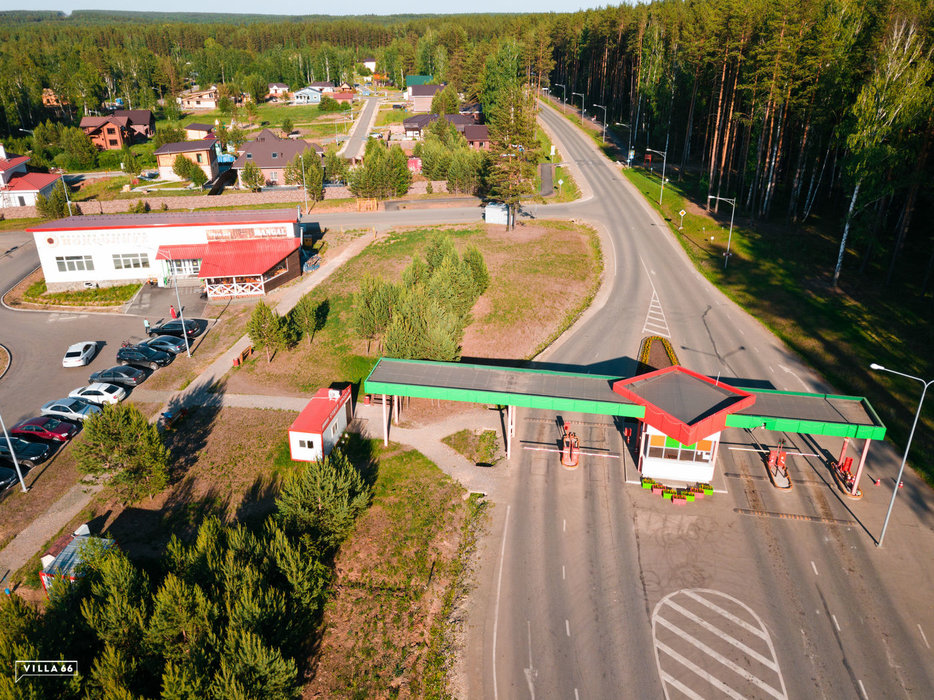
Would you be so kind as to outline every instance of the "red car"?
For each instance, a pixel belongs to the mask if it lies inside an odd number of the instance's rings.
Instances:
[[[64,442],[72,438],[78,431],[78,427],[70,422],[63,421],[51,416],[41,416],[19,422],[10,429],[10,433],[22,438],[38,438],[46,440],[53,440],[59,442]]]

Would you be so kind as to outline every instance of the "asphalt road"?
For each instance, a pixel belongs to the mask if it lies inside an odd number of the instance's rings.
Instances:
[[[934,639],[934,616],[924,584],[934,576],[931,494],[912,474],[907,479],[883,550],[875,547],[899,461],[889,444],[871,447],[868,470],[885,485],[876,489],[867,479],[862,502],[843,501],[820,458],[791,457],[792,491],[779,493],[768,482],[762,462],[752,453],[729,449],[753,442],[745,431],[726,431],[715,484],[727,491],[680,509],[626,481],[639,478],[615,425],[599,416],[520,411],[517,428],[523,448],[556,443],[559,420],[567,420],[582,437],[582,447],[623,455],[618,459],[583,458],[576,472],[562,469],[555,454],[521,449],[513,456],[485,543],[468,623],[465,675],[470,698],[822,697],[827,698],[934,697],[934,667],[929,641]],[[772,336],[700,277],[657,216],[588,140],[548,108],[541,113],[591,198],[577,204],[531,209],[531,215],[566,215],[588,220],[603,230],[608,281],[587,318],[545,358],[570,369],[631,376],[642,336],[669,335],[683,365],[706,374],[768,381],[778,389],[812,391],[829,389]],[[801,452],[836,456],[841,440],[785,436]],[[774,445],[782,434],[756,435],[762,443]]]
[[[342,154],[344,158],[351,159],[362,157],[366,142],[373,125],[380,100],[379,96],[365,97],[365,104],[359,115],[353,130],[345,144]]]

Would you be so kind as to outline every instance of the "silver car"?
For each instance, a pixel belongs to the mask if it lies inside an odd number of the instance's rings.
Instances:
[[[99,413],[103,410],[98,406],[79,399],[69,397],[48,402],[41,407],[40,412],[43,415],[50,415],[67,420],[73,421],[77,420],[82,422],[91,416]]]
[[[186,350],[186,344],[184,339],[179,337],[168,335],[158,335],[140,343],[138,345],[147,346],[160,351],[172,353],[177,355]]]

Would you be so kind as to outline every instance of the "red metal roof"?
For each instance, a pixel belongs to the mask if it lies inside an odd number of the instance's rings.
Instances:
[[[685,445],[694,445],[697,441],[724,429],[727,416],[750,406],[756,401],[755,395],[709,378],[680,366],[673,366],[613,383],[613,391],[633,402],[646,407],[643,421]]]
[[[61,174],[30,172],[28,173],[17,173],[13,175],[8,183],[2,189],[12,191],[40,191],[61,178]]]
[[[17,166],[27,162],[30,160],[30,156],[21,156],[10,153],[7,153],[9,157],[0,159],[0,172],[4,172]]]
[[[70,217],[44,223],[25,229],[29,232],[38,231],[56,231],[170,227],[201,225],[244,225],[264,223],[295,223],[297,219],[297,209],[264,210],[172,212],[163,212],[142,214],[88,215],[77,217]]]
[[[202,259],[207,249],[207,243],[201,244],[188,244],[159,246],[156,257],[157,260],[171,260]]]
[[[199,274],[199,278],[208,278],[247,275],[260,275],[268,271],[301,246],[301,240],[297,238],[278,238],[276,239],[250,239],[218,242],[214,241],[208,243],[202,261]]]
[[[338,400],[334,401],[329,398],[329,388],[320,388],[312,398],[290,427],[288,431],[317,434],[321,434],[337,413],[347,402],[350,398],[351,387],[347,386],[340,394]]]

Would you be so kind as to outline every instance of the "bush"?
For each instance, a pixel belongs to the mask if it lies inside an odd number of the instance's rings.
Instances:
[[[135,202],[130,204],[128,210],[129,213],[135,213],[137,214],[148,213],[152,210],[148,202],[144,200],[139,200]]]

